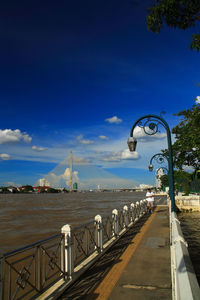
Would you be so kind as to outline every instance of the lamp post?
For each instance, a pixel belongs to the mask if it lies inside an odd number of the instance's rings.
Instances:
[[[156,162],[156,163],[161,164],[165,162],[166,160],[169,164],[169,162],[166,156],[162,153],[158,153],[153,156],[152,157],[150,161],[150,163],[148,167],[149,169],[149,171],[153,171],[153,167],[154,167],[152,163],[154,159]],[[163,169],[167,169],[165,168],[163,167]],[[168,173],[168,170],[167,171]]]
[[[167,134],[168,150],[169,156],[168,161],[169,173],[168,171],[169,185],[169,194],[171,202],[171,211],[174,212],[175,210],[175,205],[174,188],[174,184],[173,163],[172,147],[171,138],[171,133],[169,127],[167,123],[161,116],[153,115],[145,115],[137,120],[132,127],[130,134],[130,136],[127,143],[128,143],[129,150],[132,152],[136,150],[137,141],[135,137],[133,136],[133,132],[136,126],[138,126],[143,129],[146,134],[149,135],[153,135],[157,133],[159,125],[162,125],[165,129]]]

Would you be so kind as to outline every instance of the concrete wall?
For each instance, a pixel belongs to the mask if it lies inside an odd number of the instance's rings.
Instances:
[[[180,211],[192,212],[195,211],[200,211],[200,196],[194,195],[191,195],[187,196],[176,196],[175,199],[176,205]]]

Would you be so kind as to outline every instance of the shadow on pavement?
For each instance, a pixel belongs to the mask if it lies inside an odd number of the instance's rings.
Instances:
[[[118,263],[122,254],[131,243],[132,240],[140,230],[151,214],[146,214],[136,223],[117,241],[115,245],[114,245],[96,262],[83,274],[79,278],[76,282],[65,291],[63,295],[58,298],[59,300],[70,299],[76,300],[77,299],[94,299],[98,297],[91,293],[100,283],[112,267],[113,265]]]

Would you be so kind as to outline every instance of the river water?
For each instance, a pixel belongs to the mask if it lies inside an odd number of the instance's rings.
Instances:
[[[124,205],[132,203],[145,198],[145,192],[101,192],[97,193],[91,192],[85,193],[75,193],[53,194],[0,194],[0,236],[1,254],[24,246],[48,237],[52,235],[60,232],[62,225],[69,224],[73,226],[79,226],[93,219],[98,214],[105,216],[110,215],[113,209],[122,209]]]

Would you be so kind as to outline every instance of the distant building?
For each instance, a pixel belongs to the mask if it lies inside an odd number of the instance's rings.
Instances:
[[[50,187],[50,183],[48,182],[49,181],[44,178],[42,178],[38,180],[38,185],[42,187]]]
[[[164,174],[164,170],[161,168],[160,168],[156,170],[156,188],[159,189],[160,189],[162,184],[161,183],[161,178]]]
[[[140,183],[139,188],[136,189],[141,190],[147,190],[148,188],[152,188],[152,185],[145,184],[141,184]]]

